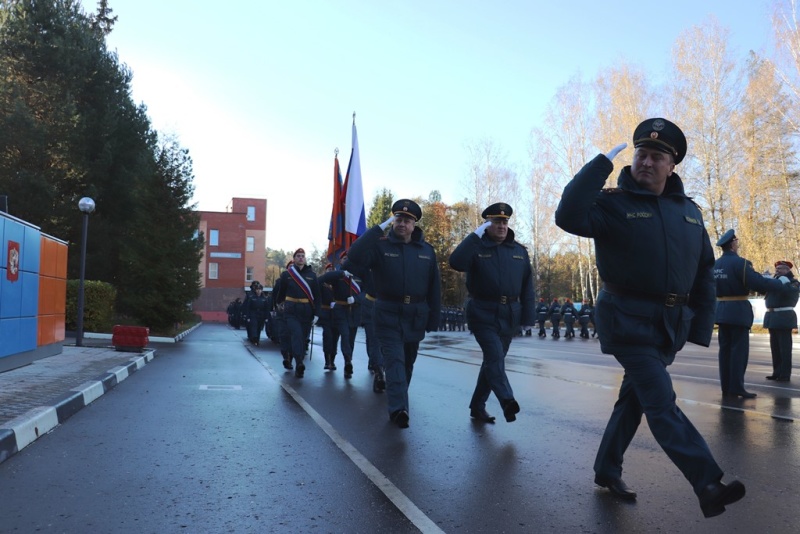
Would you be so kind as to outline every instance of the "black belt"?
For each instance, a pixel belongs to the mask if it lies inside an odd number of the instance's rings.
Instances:
[[[477,300],[490,302],[495,303],[505,304],[519,301],[519,298],[515,296],[514,297],[506,296],[499,296],[487,297],[473,296],[473,298]]]
[[[678,305],[686,305],[689,300],[689,295],[683,295],[672,293],[651,293],[632,289],[606,282],[603,288],[605,291],[613,295],[625,296],[630,297],[647,300],[661,304],[668,307],[672,307]]]
[[[377,293],[377,299],[380,300],[399,303],[408,304],[424,302],[427,300],[427,296],[400,295],[389,295]]]

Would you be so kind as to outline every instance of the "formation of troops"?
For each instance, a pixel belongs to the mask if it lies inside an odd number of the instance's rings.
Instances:
[[[256,281],[243,303],[238,299],[227,308],[232,327],[246,326],[250,342],[258,346],[262,329],[280,346],[284,367],[302,379],[305,370],[304,359],[313,349],[314,324],[321,327],[326,372],[337,371],[337,353],[341,350],[344,378],[352,378],[354,342],[359,325],[364,328],[374,392],[386,392],[388,419],[400,428],[410,427],[409,389],[420,343],[430,331],[469,332],[479,345],[484,356],[469,405],[471,419],[482,424],[496,422],[485,406],[493,394],[507,422],[513,422],[521,411],[505,370],[504,360],[514,336],[531,336],[537,325],[539,339],[599,338],[601,352],[613,355],[625,370],[616,402],[601,441],[594,466],[596,484],[621,499],[634,500],[637,495],[622,479],[622,459],[644,415],[652,434],[692,486],[704,517],[714,517],[745,495],[745,485],[736,480],[727,483],[706,442],[678,406],[667,368],[687,341],[709,347],[714,324],[719,326],[719,372],[723,396],[756,397],[743,388],[753,311],[747,299],[752,291],[766,293],[765,327],[769,329],[774,371],[767,380],[790,381],[792,332],[797,326],[796,307],[800,290],[789,260],[775,262],[775,276],[758,275],[747,260],[738,256],[738,239],[731,229],[715,243],[724,250],[717,262],[699,209],[684,192],[682,179],[673,170],[687,152],[686,138],[675,124],[659,117],[642,122],[633,133],[634,163],[621,169],[617,187],[605,187],[615,156],[628,146],[624,143],[588,162],[565,188],[555,216],[557,226],[570,233],[594,240],[598,272],[604,283],[595,302],[536,298],[528,252],[515,238],[509,222],[514,210],[507,203],[490,204],[481,215],[484,222],[464,238],[448,259],[449,267],[465,274],[469,297],[464,307],[442,306],[439,267],[435,252],[417,225],[423,214],[420,206],[409,198],[394,202],[389,219],[368,230],[319,277],[306,262],[304,249],[298,249],[268,295]]]

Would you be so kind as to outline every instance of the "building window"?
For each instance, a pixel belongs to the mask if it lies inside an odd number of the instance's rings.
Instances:
[[[253,276],[254,268],[249,266],[247,267],[246,268],[246,280],[247,282],[251,282],[254,280]]]
[[[214,279],[214,280],[218,279],[219,264],[217,263],[209,263],[208,266],[208,275],[209,279]]]
[[[248,206],[247,209],[247,221],[255,221],[256,215],[256,210],[255,206]]]
[[[209,245],[212,246],[218,246],[219,244],[219,230],[213,229],[210,230],[209,241]]]
[[[246,251],[249,252],[254,252],[255,248],[255,238],[249,235],[246,239]]]

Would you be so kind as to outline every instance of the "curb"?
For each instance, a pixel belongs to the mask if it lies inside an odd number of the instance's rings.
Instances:
[[[143,367],[155,357],[155,350],[148,350],[140,356],[131,360],[125,365],[114,367],[93,381],[86,382],[54,401],[53,405],[37,407],[18,417],[4,423],[0,431],[0,464],[45,434],[49,432],[132,374]]]
[[[202,325],[203,323],[201,322],[173,337],[148,336],[148,340],[151,342],[164,343],[176,343],[180,341],[190,333]],[[96,339],[111,340],[113,335],[114,334],[101,333],[85,332],[83,337],[86,339]]]

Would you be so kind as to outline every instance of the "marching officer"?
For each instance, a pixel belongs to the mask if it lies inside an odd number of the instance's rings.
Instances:
[[[561,309],[561,311],[565,325],[565,339],[575,338],[574,324],[577,317],[577,313],[572,302],[569,298],[566,298],[565,302]]]
[[[320,313],[319,319],[317,323],[322,329],[322,344],[325,361],[324,370],[337,370],[334,362],[337,351],[338,334],[334,328],[332,318],[332,307],[336,305],[333,290],[330,283],[325,283],[322,279],[324,275],[319,280],[321,300]],[[334,268],[333,264],[328,263],[325,268],[325,274],[332,272]]]
[[[715,321],[719,326],[718,336],[719,350],[718,356],[720,383],[723,396],[754,398],[757,394],[745,390],[744,379],[749,357],[749,331],[753,324],[754,316],[752,307],[748,299],[751,291],[780,293],[783,289],[784,282],[776,279],[766,278],[754,270],[751,262],[738,255],[739,241],[732,228],[719,238],[716,245],[722,248],[723,253],[716,261],[714,267],[717,301]],[[784,278],[785,283],[789,283],[789,278]]]
[[[263,329],[266,318],[269,311],[267,298],[263,293],[263,286],[257,281],[251,282],[251,293],[246,300],[243,306],[243,312],[247,319],[247,332],[249,341],[255,346],[259,346],[261,330]]]
[[[773,370],[772,374],[766,377],[769,380],[774,380],[780,382],[786,382],[790,380],[792,365],[792,332],[797,326],[797,318],[795,310],[799,296],[800,284],[791,271],[793,264],[789,261],[783,260],[775,263],[776,278],[782,281],[782,277],[788,279],[791,291],[768,292],[765,297],[765,303],[767,311],[764,317],[763,326],[769,330]]]
[[[415,225],[422,217],[421,207],[412,200],[400,199],[391,207],[392,217],[368,230],[351,245],[348,258],[356,264],[372,270],[377,298],[374,305],[375,329],[383,356],[386,375],[387,406],[390,420],[401,428],[408,428],[410,419],[409,412],[408,391],[420,342],[427,332],[436,331],[440,317],[441,301],[441,283],[435,251],[423,238],[422,230]],[[388,235],[383,232],[391,225]]]
[[[485,209],[482,214],[485,222],[461,242],[449,258],[450,266],[457,271],[467,273],[466,285],[471,297],[467,304],[467,318],[470,329],[483,352],[483,360],[470,404],[470,416],[479,421],[492,423],[496,420],[484,409],[489,396],[492,391],[500,403],[506,422],[513,422],[520,410],[505,371],[504,361],[513,337],[520,331],[520,325],[532,325],[535,320],[535,299],[530,262],[527,250],[514,239],[514,232],[507,226],[513,213],[512,207],[504,203],[495,203]]]
[[[545,325],[548,315],[549,311],[549,307],[545,301],[544,298],[540,298],[539,302],[536,308],[537,319],[539,326],[539,331],[538,335],[541,339],[546,337],[546,329]]]
[[[324,284],[330,284],[333,290],[334,302],[331,312],[333,326],[340,340],[340,346],[345,361],[344,374],[346,379],[351,378],[353,373],[352,359],[354,347],[354,342],[358,327],[361,321],[360,305],[355,298],[360,298],[361,289],[360,282],[349,271],[341,269],[333,269],[320,277],[319,281]],[[339,259],[344,260],[348,256],[344,251]]]
[[[296,362],[295,373],[296,378],[303,378],[305,367],[303,362],[305,354],[305,344],[309,337],[312,326],[320,315],[321,309],[321,302],[319,286],[316,274],[312,268],[306,264],[305,250],[299,247],[294,253],[292,263],[281,275],[281,284],[276,301],[283,306],[285,320],[291,347],[288,359],[290,363],[293,358]]]
[[[578,320],[581,327],[580,336],[582,338],[588,339],[590,337],[589,332],[588,326],[592,317],[593,313],[593,309],[586,300],[583,300],[581,308],[578,314]]]
[[[548,310],[548,314],[550,318],[552,326],[552,337],[556,339],[560,338],[561,305],[556,297],[554,298]]]
[[[384,363],[375,329],[374,314],[374,309],[376,298],[375,286],[371,270],[364,269],[348,259],[341,264],[344,269],[353,273],[361,279],[361,294],[363,298],[361,302],[361,323],[364,329],[367,353],[369,362],[368,367],[373,374],[373,392],[382,393],[386,388],[386,381]]]
[[[731,504],[745,496],[745,486],[739,481],[723,484],[723,473],[703,438],[676,404],[676,395],[667,368],[687,341],[708,347],[712,338],[715,304],[714,255],[700,210],[685,193],[682,179],[674,171],[687,152],[686,138],[677,125],[661,117],[644,120],[633,132],[633,163],[620,171],[617,188],[603,189],[613,167],[612,160],[627,144],[620,145],[588,162],[565,187],[554,218],[557,225],[569,233],[594,239],[598,272],[605,284],[596,301],[596,318],[602,353],[613,354],[625,371],[619,393],[595,459],[595,483],[621,498],[634,501],[636,494],[622,480],[623,457],[644,415],[656,441],[691,484],[705,518],[719,515]],[[638,261],[630,260],[633,253]]]

